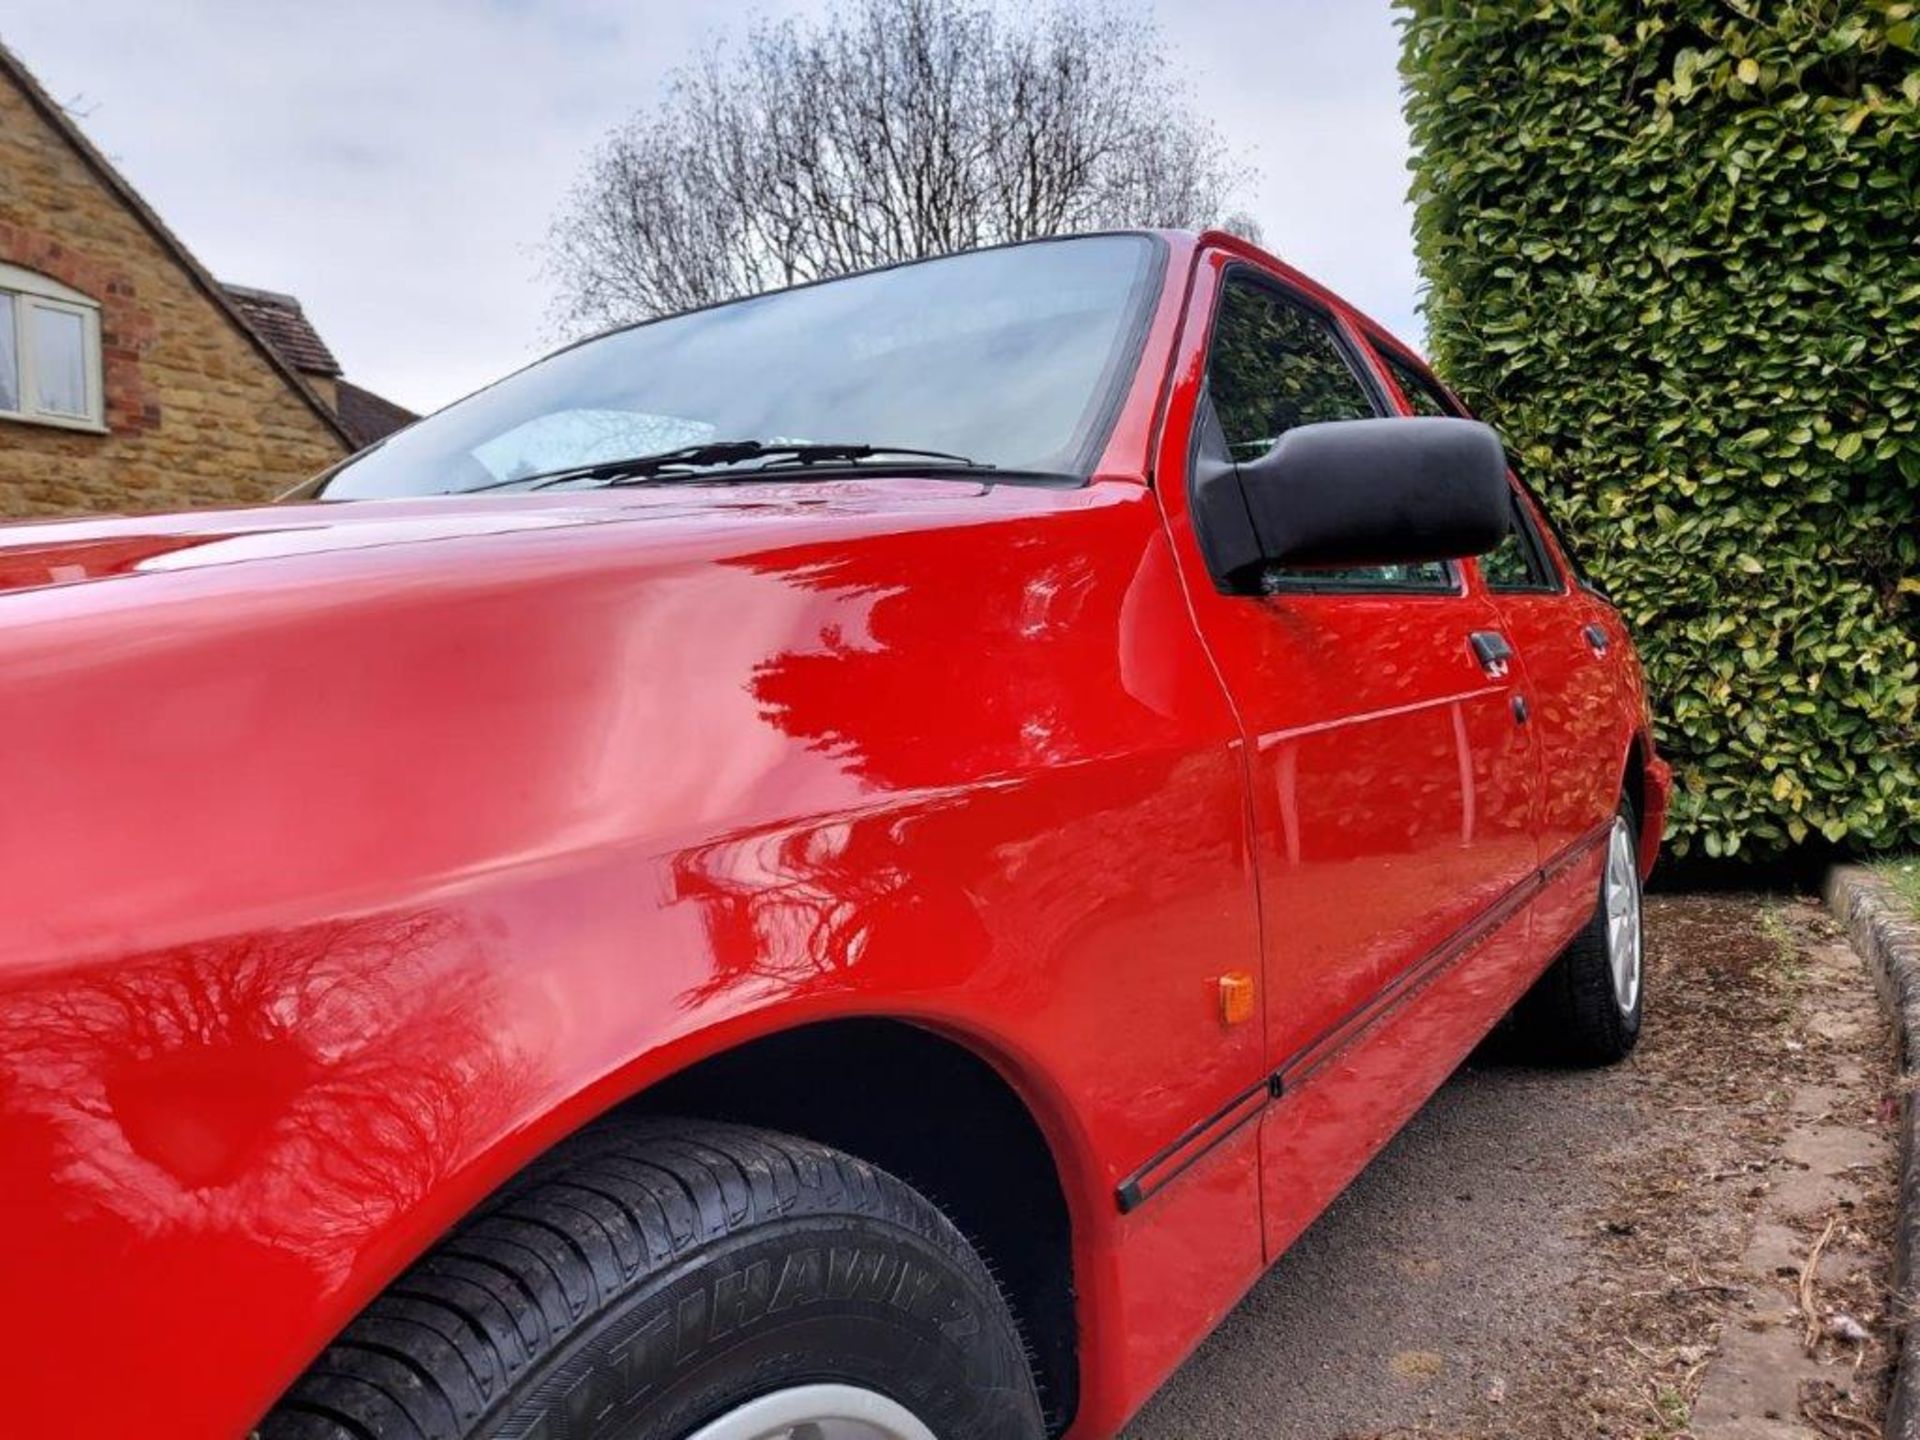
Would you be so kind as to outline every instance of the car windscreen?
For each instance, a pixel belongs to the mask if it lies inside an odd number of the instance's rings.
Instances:
[[[337,469],[320,492],[327,499],[422,495],[501,487],[561,470],[722,441],[898,447],[944,452],[1012,472],[1085,475],[1094,463],[1137,357],[1160,268],[1162,244],[1148,235],[1099,235],[1018,245],[905,265],[714,306],[616,331],[562,350],[420,422]]]

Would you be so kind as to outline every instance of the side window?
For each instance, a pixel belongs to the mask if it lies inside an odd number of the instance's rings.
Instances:
[[[1325,319],[1274,289],[1242,275],[1229,275],[1221,298],[1209,358],[1208,384],[1213,407],[1230,455],[1238,461],[1265,455],[1288,429],[1305,424],[1376,417],[1379,411]],[[1453,589],[1454,579],[1450,566],[1438,563],[1319,569],[1273,568],[1262,579],[1267,593],[1304,589]]]
[[[1516,493],[1512,498],[1513,528],[1497,548],[1479,558],[1480,569],[1489,589],[1498,592],[1558,591],[1560,586],[1529,506]]]
[[[1215,410],[1234,459],[1254,459],[1266,453],[1287,430],[1303,424],[1374,417],[1378,411],[1323,320],[1270,289],[1240,277],[1229,277],[1220,305],[1210,359],[1210,389]]]
[[[1575,584],[1604,597],[1604,593],[1586,573],[1566,534],[1530,484],[1518,458],[1509,450],[1508,463],[1520,487],[1531,503],[1523,505],[1525,519],[1531,530],[1547,571],[1553,578],[1553,589],[1560,589],[1558,568],[1549,557],[1549,552],[1539,536],[1542,527],[1557,545],[1561,559]]]
[[[1502,592],[1559,592],[1560,581],[1541,536],[1532,507],[1517,494],[1513,498],[1513,529],[1496,549],[1478,558],[1481,572],[1491,590]],[[1389,348],[1379,347],[1377,352],[1415,415],[1438,417],[1460,416],[1462,412],[1424,370]]]
[[[1415,415],[1436,418],[1457,417],[1461,413],[1427,375],[1390,350],[1380,349],[1379,354]]]

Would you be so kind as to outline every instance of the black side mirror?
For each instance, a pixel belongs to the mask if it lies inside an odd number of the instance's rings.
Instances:
[[[1413,564],[1479,555],[1497,546],[1512,528],[1511,495],[1502,443],[1490,426],[1455,418],[1389,418],[1309,424],[1289,430],[1264,457],[1239,463],[1202,453],[1194,473],[1194,505],[1201,538],[1216,576],[1235,589],[1260,567],[1278,565],[1305,568]]]

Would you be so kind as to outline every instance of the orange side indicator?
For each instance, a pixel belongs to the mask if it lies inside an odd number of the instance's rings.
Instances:
[[[1246,1022],[1253,1017],[1255,1006],[1255,984],[1253,976],[1249,972],[1235,971],[1221,976],[1218,982],[1222,1019],[1225,1024],[1231,1026]]]

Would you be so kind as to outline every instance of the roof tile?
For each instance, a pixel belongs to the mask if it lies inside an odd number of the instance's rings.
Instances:
[[[418,419],[416,414],[368,390],[343,379],[337,382],[338,418],[357,446],[363,448]]]
[[[297,370],[307,374],[337,377],[343,373],[337,361],[308,320],[298,299],[290,295],[222,282],[223,288],[236,306],[279,355]]]

